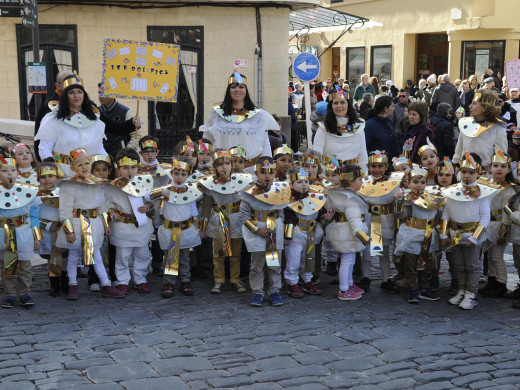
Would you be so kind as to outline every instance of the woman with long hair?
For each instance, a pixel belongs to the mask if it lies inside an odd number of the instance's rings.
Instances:
[[[404,150],[411,150],[411,154],[410,157],[413,162],[419,164],[420,162],[418,152],[421,147],[427,144],[427,139],[434,140],[433,131],[429,125],[428,108],[425,102],[419,101],[415,101],[409,104],[408,109],[409,126],[408,127],[404,139],[405,144],[404,146]]]
[[[255,106],[250,97],[247,86],[247,79],[243,74],[234,73],[229,78],[224,99],[222,103],[214,106],[209,117],[199,130],[203,133],[204,138],[208,139],[213,145],[214,149],[229,149],[238,145],[245,150],[248,158],[248,166],[254,166],[257,159],[261,156],[272,156],[268,134],[268,130],[280,130],[279,125],[269,113]]]
[[[364,129],[365,124],[364,120],[358,118],[348,93],[343,91],[337,91],[332,93],[328,97],[327,112],[324,123],[321,122],[314,139],[313,149],[323,156],[328,157],[334,156],[344,164],[358,164],[362,169],[366,169],[368,161],[367,149],[366,149]]]
[[[400,153],[400,140],[395,130],[394,124],[392,120],[393,116],[394,105],[392,97],[383,95],[378,97],[376,101],[373,109],[369,112],[364,129],[367,151],[370,152],[377,150],[384,150],[388,157],[389,162],[394,158],[399,157]]]

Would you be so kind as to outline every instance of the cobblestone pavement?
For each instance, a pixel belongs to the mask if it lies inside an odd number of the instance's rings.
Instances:
[[[48,296],[44,266],[36,267],[34,287],[36,306],[29,311],[17,306],[10,310],[0,309],[0,389],[104,389],[234,389],[373,389],[518,389],[520,382],[520,310],[513,310],[509,300],[480,298],[478,307],[468,313],[447,304],[448,274],[442,274],[441,300],[413,305],[407,304],[405,294],[389,295],[379,289],[380,280],[374,280],[371,290],[359,301],[343,302],[334,299],[338,289],[327,275],[322,281],[323,295],[296,300],[283,293],[285,306],[253,308],[248,305],[249,293],[237,294],[228,289],[220,295],[209,295],[210,280],[195,280],[195,297],[184,297],[177,292],[171,300],[160,299],[160,277],[150,276],[153,294],[141,295],[133,291],[123,300],[101,299],[98,293],[88,292],[85,279],[80,280],[80,301],[68,302],[62,296],[55,299]]]

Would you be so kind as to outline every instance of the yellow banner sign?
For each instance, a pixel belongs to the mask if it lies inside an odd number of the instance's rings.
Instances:
[[[107,38],[104,43],[103,54],[103,75],[102,96],[170,102],[177,102],[180,45],[152,42],[144,42]]]

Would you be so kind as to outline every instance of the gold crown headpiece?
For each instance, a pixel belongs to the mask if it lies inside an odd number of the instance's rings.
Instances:
[[[13,158],[6,158],[0,157],[0,167],[6,166],[10,166],[17,167],[16,160]]]
[[[191,173],[192,169],[191,165],[188,163],[182,161],[176,160],[175,157],[172,161],[172,171],[176,169],[179,169],[187,171],[189,173]]]
[[[503,152],[500,150],[496,150],[496,151],[491,160],[491,163],[498,163],[511,164],[511,157],[507,156],[505,156]]]
[[[113,163],[110,157],[111,156],[98,154],[99,155],[95,155],[91,156],[91,159],[92,163],[99,161],[101,161],[105,162],[111,166],[113,165]]]
[[[220,158],[227,158],[231,159],[231,155],[230,151],[226,150],[218,150],[213,153],[213,160],[215,161]]]
[[[57,168],[57,167],[48,166],[44,166],[42,167],[37,169],[37,177],[39,178],[42,176],[49,175],[53,175],[58,177],[59,178],[63,177]]]
[[[319,153],[313,150],[309,149],[306,155],[303,160],[303,164],[315,164],[319,165],[321,162],[321,158]]]
[[[480,173],[481,165],[475,162],[475,161],[468,151],[467,153],[466,151],[464,159],[461,161],[460,165],[460,169],[465,168],[475,170]]]
[[[333,156],[329,157],[323,157],[323,162],[325,167],[325,171],[333,172],[335,171],[339,171],[341,168],[341,164],[334,154]]]
[[[132,159],[126,156],[122,157],[124,158],[119,159],[116,163],[117,167],[119,168],[125,166],[137,166],[139,162],[138,160]]]
[[[412,168],[409,174],[410,178],[417,177],[427,177],[428,175],[428,169],[417,164],[413,164],[412,167]]]
[[[364,171],[360,168],[356,170],[351,172],[341,172],[339,176],[340,176],[340,180],[344,180],[344,181],[352,179],[353,180],[354,180],[361,177],[365,177],[366,175]]]
[[[289,180],[292,182],[299,180],[308,180],[309,178],[309,176],[306,170],[302,168],[299,168],[298,172],[290,174],[289,176]]]
[[[441,163],[441,165],[437,166],[436,171],[437,174],[451,174],[451,175],[455,174],[455,170],[452,164],[452,163],[448,157],[444,157],[444,159]]]
[[[201,154],[204,152],[210,152],[213,150],[213,146],[212,144],[208,142],[204,142],[200,139],[199,138],[198,145],[198,153]]]
[[[64,90],[68,87],[72,85],[79,85],[83,87],[84,85],[82,78],[79,75],[75,74],[72,76],[70,76],[63,81],[62,89]]]
[[[83,156],[87,157],[91,162],[91,159],[87,152],[85,148],[78,148],[71,151],[70,150],[69,157],[71,161],[73,161],[78,158],[82,156]]]
[[[273,156],[275,156],[283,154],[287,155],[291,155],[293,154],[293,150],[285,144],[283,144],[282,147],[276,148],[273,154]]]
[[[494,106],[496,105],[497,98],[496,97],[492,92],[489,93],[475,92],[473,100],[474,102],[478,102],[482,104],[488,104]]]
[[[368,156],[368,163],[388,163],[388,157],[386,153],[387,152],[375,150],[372,154]]]
[[[433,143],[432,144],[429,138],[430,137],[426,137],[427,144],[425,145],[424,145],[418,149],[418,153],[419,157],[425,150],[432,150],[434,153],[438,155],[438,152],[436,148]]]
[[[26,148],[30,150],[28,146],[26,144],[20,143],[14,146],[14,151],[15,153],[19,150],[25,147]]]
[[[412,164],[410,159],[405,156],[401,156],[399,157],[395,157],[392,159],[392,163],[394,167],[398,167],[400,166],[407,165],[411,166]]]
[[[276,165],[275,163],[271,163],[267,160],[265,160],[263,164],[259,163],[258,162],[255,166],[255,171],[256,171],[260,173],[275,173],[276,171]]]
[[[191,139],[190,135],[189,137],[188,135],[186,138],[186,144],[181,147],[179,151],[179,154],[182,154],[186,152],[194,152],[196,149],[195,145]]]
[[[335,89],[337,90],[331,92],[328,97],[328,101],[332,101],[336,99],[343,99],[348,100],[349,98],[349,92],[344,90],[340,88]]]
[[[228,151],[230,152],[231,156],[241,157],[245,159],[247,159],[247,155],[245,150],[239,145],[237,146],[232,148]]]
[[[239,72],[235,71],[232,76],[228,78],[228,85],[235,84],[235,83],[247,85],[247,79],[246,77],[241,75]]]
[[[148,140],[143,141],[141,145],[141,151],[142,149],[151,148],[158,149],[158,145],[157,142],[151,139],[146,139]]]

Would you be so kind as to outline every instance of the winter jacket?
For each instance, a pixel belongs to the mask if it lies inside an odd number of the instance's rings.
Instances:
[[[404,115],[404,111],[408,104],[403,104],[399,102],[394,105],[393,120],[394,124],[398,125],[403,117]]]
[[[404,143],[407,140],[415,137],[415,139],[412,148],[412,152],[411,156],[412,162],[416,163],[420,163],[419,157],[417,153],[419,148],[427,144],[426,138],[429,138],[431,142],[434,142],[434,135],[430,127],[426,125],[420,125],[410,126],[407,130],[407,132],[404,138]]]
[[[365,136],[367,151],[370,152],[376,150],[384,151],[387,153],[389,161],[391,161],[393,157],[397,157],[401,154],[399,138],[394,129],[394,124],[390,118],[384,118],[378,115],[374,115],[366,121],[365,128]]]
[[[458,92],[455,86],[448,82],[439,85],[434,91],[432,96],[431,103],[440,102],[448,103],[455,111],[460,105],[460,100]]]
[[[375,97],[376,93],[376,92],[374,88],[371,84],[367,84],[365,89],[364,90],[362,83],[355,88],[355,89],[353,98],[355,102],[362,99],[364,94],[366,93],[370,93],[374,95]]]
[[[431,119],[431,123],[434,127],[435,131],[435,140],[434,144],[437,149],[440,161],[442,161],[446,155],[448,157],[451,159],[454,153],[455,149],[455,145],[453,129],[453,125],[446,117],[438,115],[433,115]]]
[[[464,109],[465,111],[464,116],[469,116],[469,107],[473,99],[475,91],[471,88],[465,93],[464,102],[462,102],[463,98],[463,91],[459,91],[460,104]],[[457,107],[456,106],[455,110],[459,108]]]

